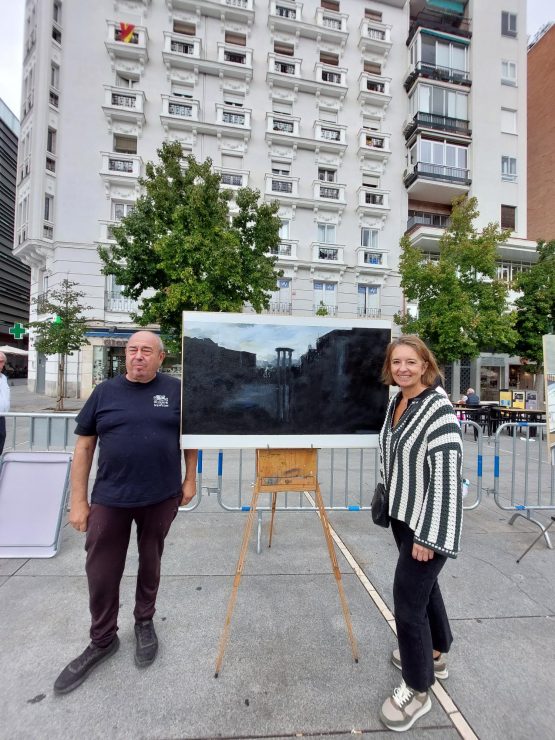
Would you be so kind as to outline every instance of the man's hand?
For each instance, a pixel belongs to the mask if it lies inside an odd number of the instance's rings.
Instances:
[[[88,519],[90,511],[90,505],[85,501],[76,501],[71,503],[69,517],[70,524],[79,532],[87,532],[87,527]]]
[[[182,496],[180,506],[184,506],[192,500],[196,494],[196,481],[185,478],[182,484]]]
[[[418,544],[414,543],[413,545],[412,554],[412,558],[422,562],[426,562],[434,558],[434,550],[430,549]]]

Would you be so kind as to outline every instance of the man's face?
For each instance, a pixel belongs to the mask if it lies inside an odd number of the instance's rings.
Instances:
[[[1,353],[0,354],[0,374],[3,370],[5,365],[6,360],[5,356]]]
[[[149,332],[138,332],[131,337],[126,347],[126,375],[127,379],[133,382],[145,383],[151,381],[155,376],[163,361],[165,356],[164,352],[160,350],[160,346],[158,338]]]

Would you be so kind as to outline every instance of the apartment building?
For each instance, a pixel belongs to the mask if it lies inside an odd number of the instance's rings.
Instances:
[[[500,270],[507,279],[533,261],[533,245],[526,241],[526,66],[525,0],[462,1],[446,0],[327,0],[303,3],[289,0],[108,0],[85,4],[75,0],[27,1],[21,142],[16,251],[32,268],[32,292],[39,298],[68,275],[87,291],[90,344],[68,362],[68,387],[82,395],[122,368],[124,339],[134,328],[128,313],[134,306],[111,279],[101,275],[96,246],[111,242],[111,227],[128,213],[139,193],[138,179],[163,139],[177,139],[200,160],[210,157],[226,188],[253,187],[280,204],[281,242],[276,254],[283,274],[271,299],[271,312],[311,315],[324,305],[329,316],[391,318],[404,307],[398,272],[399,240],[407,229],[413,243],[432,256],[448,220],[452,197],[467,192],[480,198],[481,224],[499,220],[514,232],[500,251]],[[510,358],[487,358],[449,374],[453,394],[491,365],[501,386],[507,385]],[[55,383],[54,362],[32,354],[29,375],[35,388],[52,392]]]
[[[27,339],[18,335],[16,340],[13,327],[18,323],[22,324],[28,322],[30,274],[29,268],[13,255],[13,240],[15,217],[17,158],[19,127],[19,120],[0,98],[0,345],[12,345],[23,349],[27,349]],[[25,364],[22,357],[16,364],[20,370]]]

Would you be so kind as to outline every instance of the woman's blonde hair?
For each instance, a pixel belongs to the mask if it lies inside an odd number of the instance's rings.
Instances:
[[[437,378],[441,376],[436,360],[432,352],[420,338],[416,335],[403,335],[398,338],[391,341],[387,348],[382,371],[382,381],[388,385],[396,385],[393,379],[391,368],[391,356],[395,348],[399,346],[407,346],[413,349],[418,355],[423,362],[427,363],[427,367],[422,377],[422,383],[427,386],[433,386]]]

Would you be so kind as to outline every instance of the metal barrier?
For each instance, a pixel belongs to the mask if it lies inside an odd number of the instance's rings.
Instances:
[[[71,451],[74,447],[74,433],[76,414],[68,413],[58,413],[54,414],[21,412],[6,412],[4,415],[6,419],[6,436],[5,451]]]
[[[513,422],[501,424],[495,434],[494,471],[494,499],[498,507],[505,511],[514,512],[508,524],[512,524],[519,516],[538,526],[542,531],[548,548],[554,549],[544,524],[531,516],[535,511],[551,511],[555,509],[555,468],[547,458],[543,433],[546,428],[546,423]],[[510,454],[511,475],[502,477],[501,472],[506,463],[502,451]],[[511,444],[512,450],[502,450],[502,443]],[[501,436],[505,430],[510,436]]]

